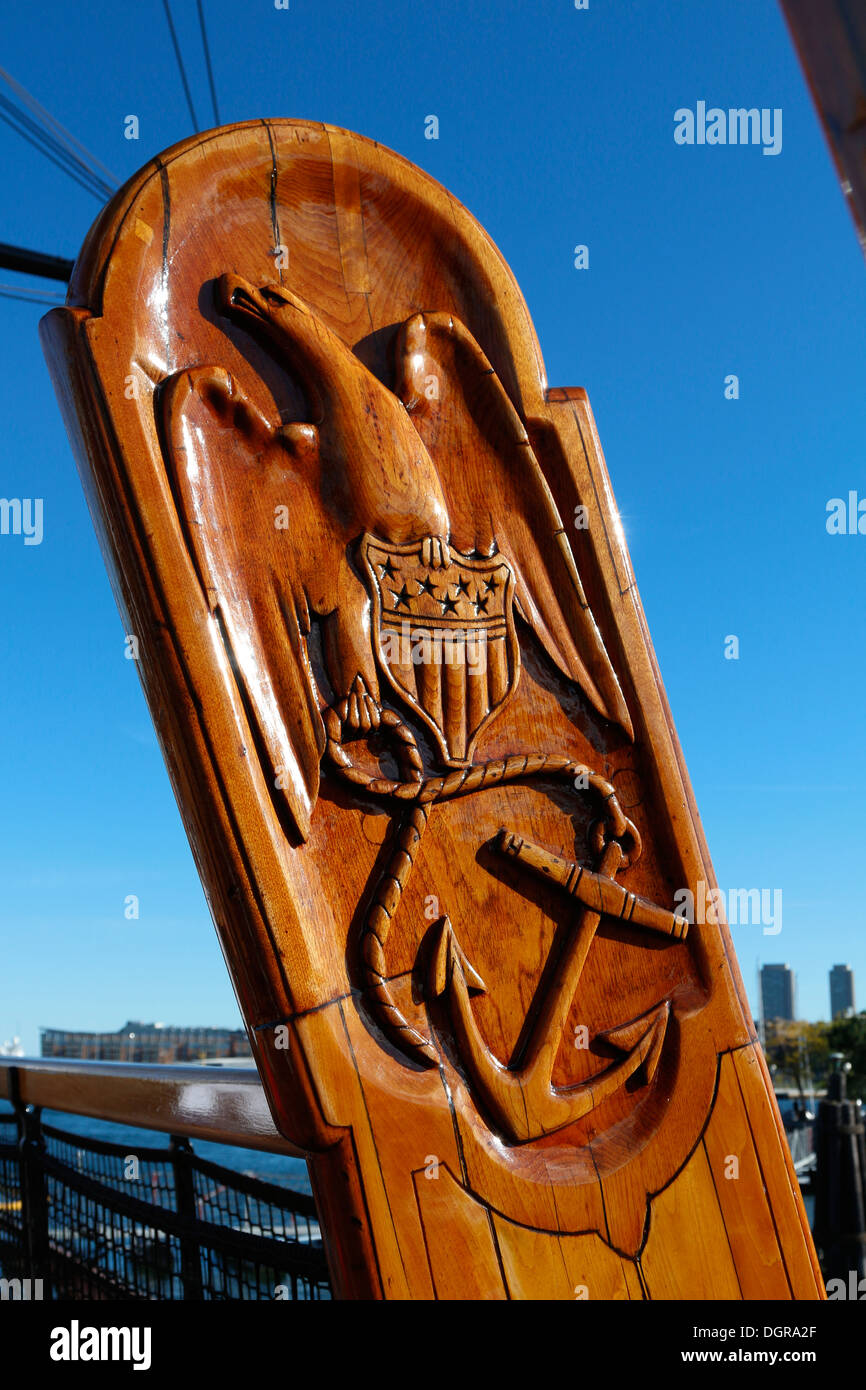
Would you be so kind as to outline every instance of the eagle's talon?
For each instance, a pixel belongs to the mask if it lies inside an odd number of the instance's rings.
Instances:
[[[346,714],[343,722],[346,729],[366,734],[378,729],[381,724],[381,708],[377,698],[370,691],[364,678],[358,673],[346,695]]]
[[[451,557],[447,539],[439,536],[429,536],[422,539],[421,550],[422,563],[428,568],[437,569],[449,568],[451,561]]]

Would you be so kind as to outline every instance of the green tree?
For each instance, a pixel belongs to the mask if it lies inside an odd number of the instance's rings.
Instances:
[[[764,1049],[768,1062],[773,1070],[774,1081],[778,1089],[795,1089],[806,1091],[812,1086],[817,1089],[823,1087],[829,1067],[829,1054],[832,1049],[828,1037],[829,1025],[822,1022],[812,1023],[805,1021],[770,1020],[766,1023]]]
[[[845,1058],[851,1065],[851,1070],[848,1074],[847,1087],[849,1097],[866,1099],[866,1011],[850,1017],[837,1019],[827,1027],[827,1037],[830,1049],[844,1054]]]

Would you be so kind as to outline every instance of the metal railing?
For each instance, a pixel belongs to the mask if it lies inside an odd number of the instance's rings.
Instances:
[[[794,1126],[786,1126],[785,1130],[798,1180],[802,1186],[810,1183],[815,1172],[817,1160],[815,1145],[815,1122],[802,1122]]]
[[[87,1299],[328,1299],[332,1293],[313,1197],[215,1163],[194,1153],[190,1138],[297,1156],[299,1152],[276,1132],[256,1072],[207,1067],[147,1067],[127,1064],[17,1060],[0,1064],[0,1099],[9,1103],[0,1113],[0,1296]],[[168,1144],[110,1142],[42,1122],[42,1109],[62,1111],[168,1133]]]

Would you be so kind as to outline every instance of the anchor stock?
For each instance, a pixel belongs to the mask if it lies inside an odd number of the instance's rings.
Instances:
[[[502,828],[495,846],[500,852],[519,861],[541,877],[553,880],[585,906],[599,914],[618,918],[630,924],[680,940],[687,935],[689,923],[686,919],[661,907],[647,899],[628,891],[608,876],[590,870],[551,853]]]

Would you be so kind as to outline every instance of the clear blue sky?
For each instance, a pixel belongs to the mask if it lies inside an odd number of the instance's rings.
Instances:
[[[577,12],[571,0],[437,0],[436,4],[295,0],[282,12],[268,0],[205,0],[222,121],[290,115],[334,122],[372,136],[428,169],[469,206],[505,253],[529,301],[552,384],[588,387],[655,644],[722,887],[782,888],[785,915],[779,937],[745,925],[734,932],[743,972],[753,998],[756,960],[789,962],[798,972],[801,1015],[828,1016],[827,968],[850,961],[866,1004],[864,865],[866,742],[863,727],[865,537],[826,534],[826,500],[866,488],[862,334],[866,316],[866,270],[787,32],[772,0],[603,2]],[[110,591],[37,339],[38,307],[0,299],[0,496],[44,498],[45,534],[40,547],[0,536],[0,719],[3,728],[0,803],[0,1040],[16,1031],[35,1052],[38,1025],[116,1029],[128,1016],[200,1025],[237,1022],[237,1008]],[[7,6],[1,63],[120,178],[192,131],[160,2]],[[100,205],[0,125],[0,239],[73,258]],[[708,105],[783,108],[783,151],[774,158],[753,147],[677,147],[673,138],[675,109]],[[193,2],[173,0],[201,124],[213,124]],[[590,269],[573,269],[574,244],[590,246]],[[725,374],[740,376],[740,400],[723,399]],[[123,139],[124,116],[139,115],[139,142]],[[440,116],[439,142],[423,139],[427,114]],[[124,897],[140,896],[140,920],[124,920]],[[726,635],[740,637],[740,660],[723,659]]]

